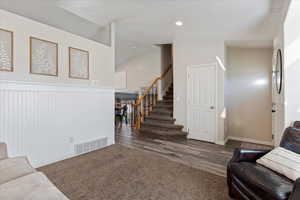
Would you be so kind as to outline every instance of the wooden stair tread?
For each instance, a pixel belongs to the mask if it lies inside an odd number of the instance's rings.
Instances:
[[[155,105],[155,108],[165,108],[172,109],[173,108],[173,104],[164,104],[158,103],[160,104]]]
[[[170,117],[168,117],[160,115],[151,114],[150,116],[145,117],[146,120],[150,120],[161,121],[166,121],[175,122],[176,120],[174,118]]]
[[[172,110],[157,108],[155,108],[152,112],[152,113],[156,113],[165,114],[172,115],[173,114]]]
[[[142,127],[140,130],[140,132],[145,132],[158,135],[163,136],[186,136],[187,134],[186,132],[180,131],[166,131],[162,130],[150,129]]]
[[[172,124],[168,123],[164,123],[157,121],[158,122],[154,121],[144,121],[142,125],[154,127],[156,127],[160,128],[160,127],[172,129],[181,129],[184,127],[181,125]]]
[[[168,104],[173,105],[173,98],[172,100],[168,100],[158,101],[157,104]]]

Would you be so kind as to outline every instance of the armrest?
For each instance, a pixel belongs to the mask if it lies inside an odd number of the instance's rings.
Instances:
[[[7,147],[5,143],[0,143],[0,160],[3,159],[7,158],[8,157],[7,152]]]
[[[230,162],[256,162],[256,160],[260,158],[269,152],[271,151],[269,150],[262,150],[248,149],[236,148],[234,152],[233,156]]]
[[[300,178],[299,178],[295,181],[293,190],[289,198],[289,200],[299,200],[300,198]]]

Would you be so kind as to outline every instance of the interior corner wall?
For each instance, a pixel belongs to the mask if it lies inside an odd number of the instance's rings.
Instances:
[[[195,66],[203,64],[217,63],[216,56],[218,56],[224,63],[225,56],[224,41],[201,41],[185,39],[183,40],[175,40],[173,44],[173,57],[174,61],[173,66],[174,102],[174,117],[176,120],[176,124],[184,125],[185,132],[187,129],[187,81],[186,79],[187,67],[191,66]]]
[[[153,47],[152,50],[140,56],[135,57],[131,59],[125,63],[118,66],[117,67],[116,72],[120,73],[121,72],[127,73],[126,74],[126,90],[131,91],[140,91],[142,87],[147,87],[157,78],[161,75],[162,65],[162,57],[161,48],[159,47]]]
[[[227,83],[228,85],[227,76],[227,70],[228,58],[227,60],[228,56],[228,52],[227,49],[228,49],[227,45],[224,45],[224,63],[226,70],[224,73],[224,84],[223,88],[224,92],[223,90],[224,96],[224,110],[225,108],[223,115],[224,113],[225,117],[223,124],[224,122],[224,138],[225,144],[228,140],[229,133],[228,131],[228,127],[227,110],[227,106],[226,108],[227,103],[227,99],[226,98],[228,89],[227,91]]]
[[[257,142],[258,143],[272,144],[272,113],[271,115],[272,103],[271,91],[272,59],[273,52],[272,48],[239,48],[231,47],[227,49],[227,82],[226,101],[229,138],[234,139]]]

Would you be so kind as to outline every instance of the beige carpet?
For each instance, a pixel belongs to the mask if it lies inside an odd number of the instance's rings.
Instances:
[[[128,148],[121,145],[113,145],[113,146],[97,151],[77,157],[66,160],[38,169],[46,174],[54,184],[72,200],[229,200],[227,193],[226,178],[215,175],[168,160],[160,156],[138,150]]]

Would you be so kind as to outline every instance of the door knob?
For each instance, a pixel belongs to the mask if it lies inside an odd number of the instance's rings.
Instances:
[[[210,109],[213,110],[214,108],[214,106],[211,106]]]

